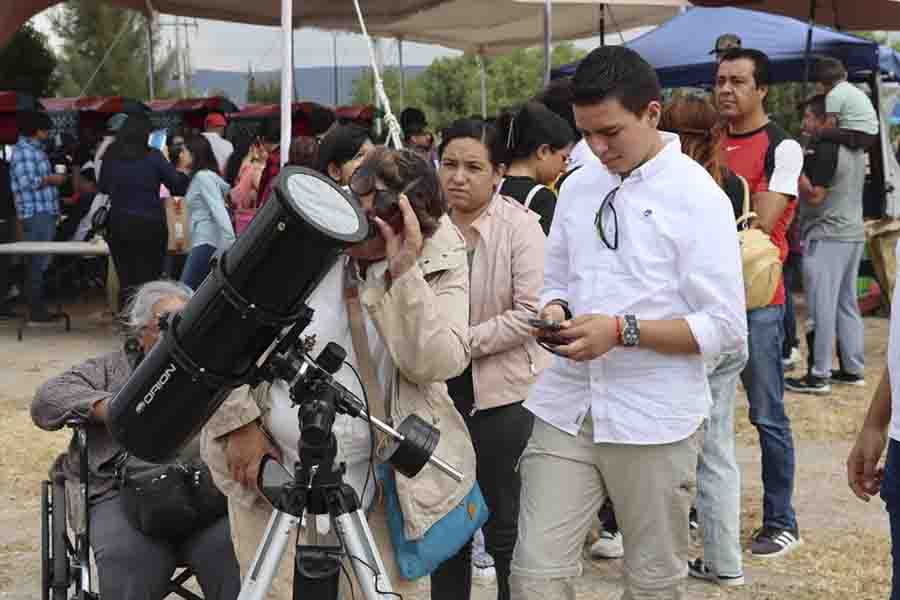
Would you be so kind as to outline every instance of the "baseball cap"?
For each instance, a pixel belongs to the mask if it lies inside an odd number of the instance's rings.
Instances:
[[[123,127],[129,116],[125,113],[117,113],[108,119],[106,124],[108,131],[114,132],[118,132]]]
[[[217,127],[224,127],[227,125],[227,121],[223,115],[219,113],[210,113],[204,120],[204,128]]]
[[[714,54],[735,48],[742,48],[742,43],[741,39],[737,34],[731,33],[727,33],[719,36],[716,40],[714,49],[709,52],[709,54]]]

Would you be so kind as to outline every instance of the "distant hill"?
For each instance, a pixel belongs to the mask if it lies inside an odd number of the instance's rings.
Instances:
[[[201,69],[194,72],[192,87],[195,92],[201,95],[205,95],[213,90],[223,90],[232,101],[240,105],[246,102],[248,82],[246,72],[206,70]],[[296,86],[301,100],[308,100],[334,106],[334,69],[330,67],[306,67],[296,69]],[[338,105],[348,104],[352,101],[353,83],[367,72],[367,66],[339,66],[338,71]],[[259,71],[253,73],[258,85],[263,85],[274,79],[280,79],[280,71]],[[408,79],[412,79],[423,72],[428,67],[422,66],[406,66],[404,70]]]

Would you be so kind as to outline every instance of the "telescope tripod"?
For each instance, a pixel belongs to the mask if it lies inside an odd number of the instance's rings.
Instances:
[[[300,426],[302,433],[298,448],[299,460],[292,480],[286,470],[272,458],[266,456],[260,468],[260,488],[274,508],[253,562],[243,582],[239,600],[263,600],[270,588],[292,534],[305,515],[329,515],[339,546],[297,545],[294,573],[294,598],[328,600],[337,599],[341,574],[347,562],[351,565],[362,599],[375,600],[399,597],[393,591],[356,491],[344,481],[345,464],[335,465],[337,445],[332,429],[339,393],[334,388],[322,386],[313,398],[299,406]],[[315,528],[315,520],[310,518],[306,527]]]

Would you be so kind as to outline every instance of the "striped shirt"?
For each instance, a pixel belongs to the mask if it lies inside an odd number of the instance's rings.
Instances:
[[[37,140],[20,135],[18,142],[14,147],[10,166],[11,188],[14,195],[17,214],[20,219],[28,219],[39,213],[59,214],[58,191],[56,187],[44,184],[44,178],[51,174],[51,166],[48,158]]]

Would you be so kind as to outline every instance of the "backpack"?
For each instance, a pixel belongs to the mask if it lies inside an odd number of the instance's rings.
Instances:
[[[750,196],[748,184],[742,177],[738,176],[742,184],[744,196],[742,216],[737,220],[747,311],[767,306],[771,303],[782,277],[782,264],[779,250],[771,240],[767,233],[759,229],[750,228],[750,221],[758,215],[750,210]]]

